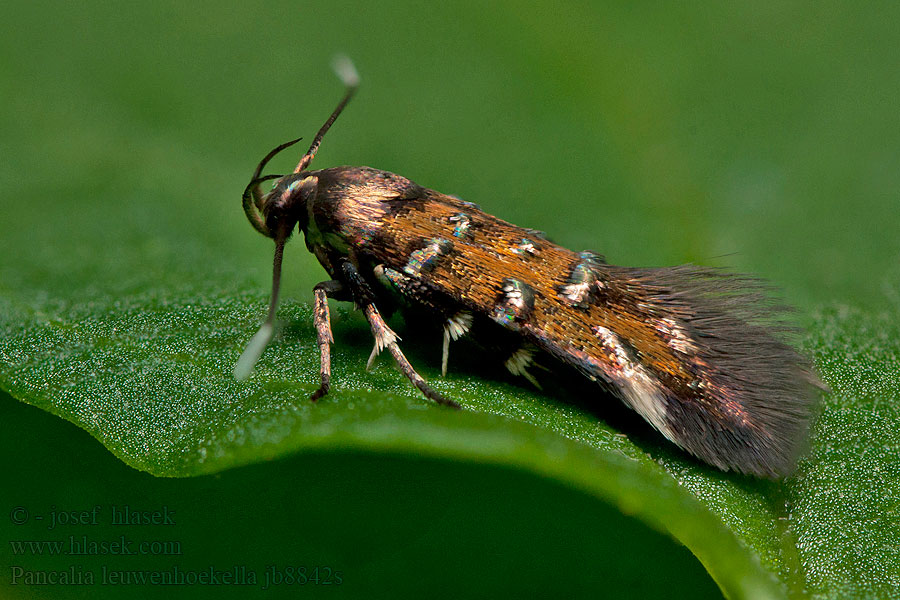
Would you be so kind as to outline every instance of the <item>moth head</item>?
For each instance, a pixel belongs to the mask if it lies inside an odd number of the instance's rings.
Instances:
[[[280,145],[268,153],[258,165],[242,196],[242,201],[244,212],[252,226],[265,236],[278,240],[279,235],[286,239],[299,219],[298,210],[305,208],[304,197],[309,197],[311,190],[314,194],[315,184],[301,174],[282,175],[278,174],[260,175],[266,165],[276,154],[298,142],[299,138]],[[263,183],[275,180],[269,192],[263,191]]]
[[[254,178],[246,188],[245,193],[244,209],[250,223],[261,233],[278,241],[279,238],[287,239],[298,224],[301,229],[305,229],[308,205],[315,199],[318,178],[307,173],[284,175],[271,175]],[[270,190],[266,192],[261,191],[261,184],[269,180],[275,180]]]

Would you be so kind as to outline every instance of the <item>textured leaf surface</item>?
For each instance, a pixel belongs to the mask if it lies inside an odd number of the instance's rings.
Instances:
[[[356,469],[377,486],[379,468],[415,478],[414,463],[367,462],[358,456],[422,457],[453,466],[428,472],[441,490],[494,466],[530,474],[536,491],[545,479],[574,489],[685,544],[730,597],[887,597],[900,590],[900,413],[900,242],[897,204],[900,128],[891,102],[900,87],[884,32],[894,20],[857,14],[849,4],[809,24],[806,11],[696,14],[676,5],[653,15],[582,7],[558,14],[550,5],[532,13],[499,6],[477,20],[447,12],[376,6],[331,23],[324,7],[286,14],[284,23],[219,6],[195,15],[153,11],[109,13],[99,6],[53,11],[22,5],[8,19],[22,27],[3,36],[1,137],[3,196],[0,218],[0,386],[12,396],[79,425],[128,466],[162,477],[253,479],[272,462],[325,451],[335,469]],[[685,457],[605,398],[592,402],[519,386],[494,367],[451,349],[451,374],[439,378],[440,343],[399,327],[409,358],[438,389],[462,403],[465,411],[441,410],[419,397],[384,357],[366,374],[370,335],[358,314],[335,310],[334,393],[315,406],[304,399],[314,389],[318,363],[308,291],[323,274],[298,240],[289,244],[281,331],[248,382],[231,378],[234,361],[264,315],[272,248],[245,224],[237,199],[255,162],[271,146],[298,133],[311,135],[340,93],[326,66],[335,49],[358,57],[365,87],[324,145],[316,164],[372,164],[474,202],[508,220],[541,229],[566,246],[603,251],[614,263],[723,263],[773,278],[798,307],[805,345],[830,388],[808,455],[793,478],[779,484],[719,473]],[[435,48],[412,54],[395,47],[396,29],[427,32]],[[562,530],[571,497],[554,488]],[[248,48],[246,32],[275,27]],[[286,485],[285,470],[276,470],[269,486]],[[297,31],[312,32],[315,44],[298,41]],[[439,562],[420,577],[440,578]],[[490,505],[474,485],[467,496]],[[843,65],[844,79],[832,78],[832,65]],[[793,24],[803,21],[811,29],[799,37]],[[166,493],[190,495],[188,482]]]

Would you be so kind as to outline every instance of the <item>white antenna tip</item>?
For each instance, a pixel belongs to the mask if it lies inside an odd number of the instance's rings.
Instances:
[[[262,325],[258,331],[248,343],[244,351],[235,366],[234,371],[234,377],[240,381],[246,380],[252,372],[256,363],[267,345],[271,341],[274,329],[271,323],[267,321]]]
[[[358,86],[360,78],[354,65],[350,58],[342,54],[338,54],[333,59],[332,66],[337,75],[347,87],[354,88]]]

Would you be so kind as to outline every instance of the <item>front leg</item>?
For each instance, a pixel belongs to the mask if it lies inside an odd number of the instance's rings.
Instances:
[[[314,288],[315,301],[314,312],[314,322],[317,335],[317,343],[320,353],[320,369],[321,383],[319,388],[311,395],[310,400],[315,401],[327,394],[330,388],[331,368],[330,346],[334,341],[330,325],[330,316],[327,298],[345,299],[341,297],[346,291],[342,283],[336,280],[332,280],[319,283]]]
[[[401,371],[426,397],[440,404],[456,408],[461,408],[457,403],[444,397],[433,389],[427,383],[413,368],[397,345],[398,336],[392,331],[384,321],[374,303],[374,296],[366,283],[355,266],[351,262],[346,262],[341,266],[358,306],[362,308],[371,328],[375,340],[375,344],[367,365],[370,366],[375,357],[382,349],[387,348],[395,359]]]

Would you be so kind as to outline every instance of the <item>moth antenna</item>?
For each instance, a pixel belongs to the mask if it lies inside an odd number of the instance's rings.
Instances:
[[[346,86],[354,88],[358,86],[360,78],[354,64],[350,58],[343,54],[338,54],[334,56],[332,63],[332,68]]]
[[[359,75],[351,60],[343,55],[337,55],[333,62],[333,68],[346,87],[345,95],[318,132],[307,152],[301,159],[293,173],[299,173],[306,169],[314,157],[324,136],[354,94],[359,84]]]
[[[269,175],[261,177],[256,177],[249,182],[242,196],[242,202],[244,211],[248,219],[255,229],[267,237],[274,237],[265,222],[265,219],[260,211],[262,210],[262,195],[258,185],[265,181],[283,177],[283,175]]]
[[[267,318],[253,337],[248,343],[244,351],[237,362],[234,369],[234,377],[240,381],[247,379],[252,372],[256,363],[272,338],[274,331],[274,325],[280,287],[281,271],[284,247],[289,231],[282,230],[277,234],[273,266],[273,286]]]

